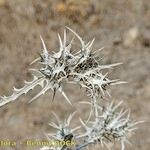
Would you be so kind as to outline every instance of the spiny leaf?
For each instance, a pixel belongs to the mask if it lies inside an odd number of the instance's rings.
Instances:
[[[45,78],[43,77],[37,78],[35,75],[33,81],[30,82],[26,82],[24,86],[25,87],[23,87],[19,89],[14,88],[13,94],[12,95],[7,97],[8,96],[5,96],[1,97],[0,102],[0,106],[2,106],[10,102],[15,100],[20,96],[27,93],[28,92],[33,89],[38,85],[40,85],[40,86],[44,84]]]

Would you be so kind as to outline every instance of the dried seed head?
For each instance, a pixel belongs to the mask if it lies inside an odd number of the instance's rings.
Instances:
[[[72,53],[72,44],[74,40],[74,38],[72,39],[68,45],[67,44],[66,29],[64,31],[64,36],[63,41],[61,38],[59,34],[58,35],[60,47],[58,52],[55,52],[52,54],[49,53],[43,39],[42,40],[42,36],[41,39],[43,46],[43,50],[41,54],[40,53],[40,58],[35,59],[33,62],[34,63],[38,61],[41,65],[42,66],[38,69],[31,69],[32,71],[33,77],[33,81],[29,82],[25,81],[25,84],[23,88],[19,89],[14,88],[13,94],[12,95],[7,97],[5,96],[1,97],[0,102],[0,106],[2,106],[10,102],[15,100],[20,96],[27,93],[34,88],[39,85],[42,87],[41,91],[34,97],[30,100],[32,101],[36,99],[50,89],[54,92],[54,96],[57,90],[60,91],[67,101],[71,104],[70,100],[69,99],[66,95],[62,88],[62,86],[63,82],[70,83],[69,78],[73,79],[72,80],[72,83],[78,84],[82,87],[87,88],[86,89],[93,100],[93,97],[97,97],[99,95],[104,96],[105,93],[108,93],[107,89],[107,86],[121,83],[117,80],[111,80],[107,78],[107,74],[103,74],[102,72],[104,69],[108,69],[113,67],[119,65],[120,63],[108,65],[101,65],[99,61],[99,56],[97,56],[95,52],[92,52],[92,46],[94,42],[94,38],[92,41],[86,43],[78,34],[71,29],[67,27],[65,27],[70,31],[71,31],[81,44],[81,49],[75,53]]]
[[[86,125],[81,119],[81,122],[86,131],[84,134],[80,135],[80,137],[84,138],[87,143],[91,143],[100,142],[100,143],[102,147],[105,146],[108,148],[109,148],[110,143],[112,143],[115,141],[119,141],[121,144],[122,150],[124,150],[125,144],[126,143],[130,144],[130,142],[128,140],[128,136],[136,129],[135,126],[137,124],[142,122],[133,122],[130,118],[130,111],[121,109],[122,110],[118,111],[117,110],[122,103],[122,100],[119,104],[115,105],[114,106],[112,102],[107,108],[103,110],[102,114],[98,114],[98,115],[93,121],[89,121]],[[101,107],[97,106],[97,107],[101,112]]]

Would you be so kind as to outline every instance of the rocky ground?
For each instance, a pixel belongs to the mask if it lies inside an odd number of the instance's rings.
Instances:
[[[80,1],[66,0],[57,0],[53,1],[49,0],[0,0],[0,95],[9,95],[13,86],[19,87],[23,86],[23,80],[31,80],[31,75],[28,70],[31,67],[30,62],[37,57],[41,50],[42,45],[39,37],[42,35],[50,51],[58,49],[58,40],[57,35],[58,31],[62,35],[65,26],[69,26],[80,34],[84,39],[89,40],[94,37],[96,38],[94,48],[106,47],[100,54],[105,56],[103,62],[108,63],[123,62],[122,66],[118,67],[111,73],[113,78],[119,78],[128,82],[126,85],[115,86],[109,90],[115,101],[124,100],[124,108],[131,108],[132,117],[138,120],[145,120],[145,123],[140,125],[135,135],[132,136],[130,140],[134,147],[126,146],[128,150],[132,149],[141,150],[149,150],[150,146],[150,80],[149,76],[150,64],[150,5],[149,0],[114,0],[84,0]],[[73,110],[77,110],[78,112],[74,120],[73,125],[78,124],[78,115],[85,116],[85,111],[88,116],[88,107],[85,105],[80,105],[78,102],[86,99],[86,95],[80,90],[78,90],[78,86],[65,85],[65,90],[75,107],[71,108],[61,95],[57,93],[54,103],[51,103],[52,92],[48,92],[46,95],[42,96],[36,101],[30,104],[27,103],[38,90],[38,88],[26,96],[22,96],[17,101],[0,108],[0,140],[4,140],[8,139],[13,141],[17,141],[17,147],[0,147],[0,150],[10,150],[33,149],[37,149],[37,147],[26,147],[22,142],[28,139],[46,139],[44,134],[53,130],[47,123],[51,120],[55,120],[52,116],[52,111],[56,112],[62,120]],[[115,149],[119,149],[118,144]]]

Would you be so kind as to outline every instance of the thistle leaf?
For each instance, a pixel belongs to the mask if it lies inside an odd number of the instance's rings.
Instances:
[[[35,75],[33,81],[29,82],[25,82],[25,83],[24,87],[23,87],[19,89],[14,88],[13,94],[12,95],[7,97],[8,96],[4,96],[0,98],[0,106],[2,106],[10,102],[15,100],[20,96],[27,93],[31,90],[32,90],[38,85],[42,86],[44,84],[45,78],[43,76],[39,78],[38,79]]]

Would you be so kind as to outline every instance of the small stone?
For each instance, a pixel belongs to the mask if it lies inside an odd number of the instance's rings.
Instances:
[[[137,26],[134,27],[130,29],[124,34],[124,39],[123,37],[124,41],[123,39],[123,45],[127,47],[131,46],[137,38],[139,35],[139,31]]]

